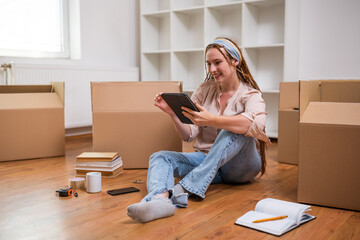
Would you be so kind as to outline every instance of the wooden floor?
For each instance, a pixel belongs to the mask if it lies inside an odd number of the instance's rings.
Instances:
[[[103,179],[102,193],[90,194],[79,190],[79,197],[59,198],[54,191],[68,184],[68,179],[74,177],[74,165],[76,156],[85,151],[91,151],[91,136],[68,138],[66,142],[66,157],[61,157],[8,162],[0,162],[0,240],[28,239],[182,239],[279,239],[277,237],[250,229],[234,225],[235,220],[246,212],[253,210],[258,200],[268,197],[291,201],[296,201],[297,191],[297,166],[277,163],[277,147],[275,142],[270,146],[268,152],[268,167],[266,175],[256,182],[250,184],[236,185],[228,185],[222,184],[210,186],[205,199],[201,201],[190,198],[189,207],[184,209],[178,209],[173,217],[158,220],[145,224],[135,222],[126,215],[126,206],[139,201],[146,195],[145,183],[136,184],[132,181],[139,180],[146,181],[147,170],[125,170],[119,177],[112,179]],[[317,218],[282,236],[281,239],[360,239],[360,213],[346,210],[313,206],[312,214]],[[109,196],[105,190],[133,186],[140,188],[140,192],[117,196]]]

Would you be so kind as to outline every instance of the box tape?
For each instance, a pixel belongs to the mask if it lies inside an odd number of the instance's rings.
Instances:
[[[69,179],[69,184],[70,188],[75,189],[85,190],[85,178],[77,177],[75,178],[73,178]]]

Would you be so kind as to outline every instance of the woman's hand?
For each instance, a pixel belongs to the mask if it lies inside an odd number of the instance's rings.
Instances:
[[[182,107],[182,110],[184,110],[182,113],[194,123],[194,125],[199,126],[211,126],[211,123],[214,117],[213,115],[209,113],[206,109],[201,106],[195,101],[194,103],[199,110],[201,112],[197,112],[190,109],[186,107]]]
[[[157,94],[156,95],[154,99],[154,105],[159,108],[164,112],[170,115],[176,130],[180,137],[183,141],[187,141],[189,138],[191,134],[190,128],[188,124],[185,124],[180,121],[173,111],[168,105],[165,101],[161,96],[162,92],[161,92]]]
[[[166,113],[168,113],[170,115],[174,115],[174,114],[173,110],[172,110],[161,96],[162,92],[161,92],[157,94],[156,95],[154,99],[154,105],[159,108]]]

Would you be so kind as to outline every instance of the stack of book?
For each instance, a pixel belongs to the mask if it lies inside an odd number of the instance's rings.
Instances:
[[[115,177],[121,173],[123,169],[123,165],[121,157],[115,152],[84,152],[77,156],[75,167],[77,177],[78,176],[85,176],[89,172],[101,172],[102,176],[107,177]]]

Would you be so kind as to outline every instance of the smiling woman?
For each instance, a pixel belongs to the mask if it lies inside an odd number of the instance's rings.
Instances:
[[[0,56],[33,57],[55,57],[64,58],[69,57],[68,30],[68,0],[35,0],[31,1],[21,0],[11,0],[13,1],[0,0]]]
[[[194,124],[187,124],[181,121],[166,102],[160,93],[155,96],[154,105],[169,115],[174,124],[176,130],[182,140],[190,142],[196,139],[194,146],[195,152],[188,153],[169,151],[160,151],[150,155],[147,183],[148,193],[141,202],[130,205],[127,209],[127,215],[138,222],[147,222],[174,215],[176,208],[184,208],[188,206],[188,199],[190,195],[205,198],[205,194],[210,185],[216,183],[226,183],[237,184],[251,181],[259,174],[264,175],[266,163],[265,152],[265,143],[270,142],[265,132],[266,115],[264,102],[260,89],[250,73],[245,60],[238,45],[229,38],[218,38],[206,47],[205,56],[208,73],[204,83],[197,88],[191,97],[196,107],[200,111],[195,111],[187,107],[182,106],[183,114]],[[174,177],[181,179],[175,186]],[[259,152],[256,145],[260,147]]]

